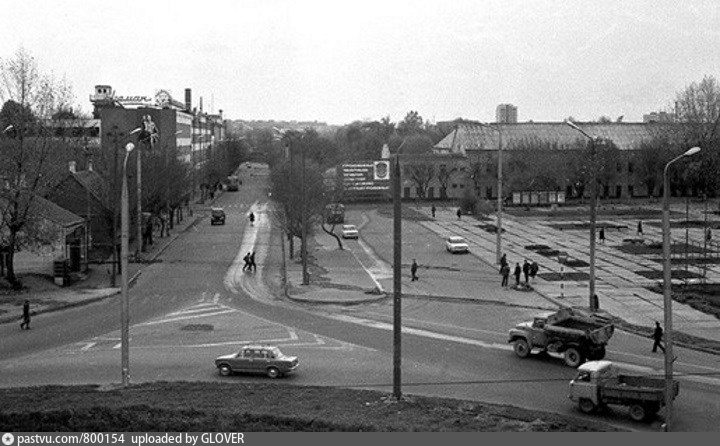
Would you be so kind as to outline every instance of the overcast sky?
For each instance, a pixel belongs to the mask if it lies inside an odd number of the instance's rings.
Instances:
[[[416,110],[426,119],[436,121],[460,118],[494,121],[496,105],[510,102],[518,107],[519,121],[558,121],[570,115],[581,121],[624,115],[626,121],[640,121],[644,113],[669,107],[677,91],[709,74],[720,78],[720,2],[712,0],[672,1],[668,0],[538,1],[391,0],[331,1],[309,0],[159,1],[0,0],[0,58],[8,58],[22,45],[37,58],[41,68],[68,79],[84,112],[92,110],[88,98],[96,84],[110,84],[118,95],[153,95],[159,89],[166,89],[182,102],[185,88],[192,88],[194,105],[202,95],[206,112],[223,109],[226,117],[236,119],[317,120],[337,124],[389,115],[396,122],[410,110]]]

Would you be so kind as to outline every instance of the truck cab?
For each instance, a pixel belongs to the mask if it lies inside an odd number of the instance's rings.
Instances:
[[[599,390],[598,386],[601,382],[615,378],[617,375],[617,371],[611,361],[600,360],[602,361],[592,361],[584,363],[578,367],[576,377],[570,381],[570,393],[569,397],[572,401],[579,402],[587,400],[592,402],[593,408],[600,405],[599,396]],[[581,404],[581,410],[585,412]]]

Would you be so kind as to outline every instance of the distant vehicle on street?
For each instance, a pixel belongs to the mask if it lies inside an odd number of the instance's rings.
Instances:
[[[239,352],[227,355],[221,356],[215,359],[215,364],[221,375],[228,376],[232,374],[241,372],[246,373],[264,374],[271,378],[277,378],[292,372],[298,367],[299,361],[297,357],[284,355],[277,346],[257,345],[248,345],[242,347]]]
[[[570,381],[570,392],[569,397],[572,401],[577,402],[580,410],[585,413],[591,413],[608,405],[621,405],[629,407],[629,416],[636,421],[644,421],[650,419],[666,404],[665,397],[665,379],[645,376],[621,375],[611,361],[590,361],[580,366],[576,377]],[[673,399],[679,394],[679,383],[674,380]]]
[[[446,250],[451,253],[469,253],[469,247],[466,241],[463,237],[457,236],[452,236],[447,238],[445,242]]]
[[[239,183],[240,181],[238,176],[233,175],[228,177],[227,190],[230,191],[238,191],[239,189]]]
[[[531,321],[520,323],[509,331],[509,342],[513,344],[514,351],[518,357],[524,358],[528,357],[533,349],[537,349],[545,353],[549,352],[563,354],[565,363],[571,367],[577,367],[587,360],[602,360],[605,356],[607,343],[614,332],[614,325],[600,322],[571,308],[563,308],[557,311],[538,315]]]
[[[218,207],[214,207],[212,208],[211,209],[211,225],[219,224],[224,225],[225,223],[226,215],[223,208]]]
[[[359,235],[359,234],[358,230],[356,226],[351,224],[349,225],[343,225],[342,228],[342,237],[345,239],[357,239]]]

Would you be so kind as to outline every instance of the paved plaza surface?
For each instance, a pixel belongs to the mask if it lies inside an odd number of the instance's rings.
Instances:
[[[486,229],[496,223],[494,215],[486,220],[465,216],[458,220],[455,207],[439,206],[433,220],[429,206],[411,206],[415,211],[426,216],[427,220],[403,220],[403,267],[402,290],[404,298],[437,298],[475,300],[550,309],[560,306],[589,307],[588,273],[589,251],[587,220],[579,216],[557,219],[538,217],[520,217],[504,214],[502,248],[511,266],[526,259],[538,262],[541,271],[532,283],[534,293],[501,288],[496,262],[496,233]],[[301,287],[301,269],[299,261],[289,261],[287,271],[291,298],[302,301],[332,303],[353,303],[379,299],[372,289],[392,294],[392,269],[391,216],[360,206],[347,212],[347,221],[360,226],[361,238],[358,242],[350,240],[344,242],[345,250],[338,250],[336,241],[320,231],[310,242],[313,263],[318,266],[310,286]],[[656,320],[664,323],[663,295],[645,288],[662,283],[661,250],[641,249],[663,241],[660,217],[642,219],[643,234],[637,235],[638,219],[631,216],[598,216],[599,226],[605,226],[605,242],[596,244],[596,290],[601,310],[632,325],[652,327]],[[714,341],[720,341],[720,320],[674,300],[673,305],[673,327],[675,331]],[[456,263],[460,256],[436,257],[444,252],[443,238],[450,235],[464,236],[470,245],[471,255],[480,260],[481,266],[465,267]],[[672,205],[672,244],[685,244],[685,228],[677,227],[685,218],[685,204]],[[705,271],[696,266],[688,270],[698,276],[704,272],[707,283],[720,283],[720,264],[710,264]],[[560,264],[559,257],[542,255],[531,245],[544,245],[553,250],[565,252],[570,262]],[[409,279],[409,267],[413,257],[419,258],[421,280],[416,282]],[[689,227],[688,234],[691,243],[703,245],[703,227]],[[703,220],[702,207],[690,208],[690,220]],[[719,227],[720,219],[714,216],[709,219],[709,227]],[[686,267],[673,264],[673,275]],[[626,239],[642,239],[642,243],[630,243]],[[352,263],[356,262],[366,271],[360,272]],[[718,247],[712,243],[707,246],[708,251]]]

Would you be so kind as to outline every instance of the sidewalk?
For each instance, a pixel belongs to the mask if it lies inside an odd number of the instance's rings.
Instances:
[[[22,313],[22,305],[26,299],[30,301],[32,315],[50,312],[87,304],[120,294],[120,274],[116,278],[116,287],[111,286],[112,264],[94,265],[90,264],[90,270],[84,279],[66,287],[60,287],[54,284],[51,277],[37,274],[25,275],[22,279],[27,290],[19,293],[0,295],[0,323],[6,323],[19,321]],[[153,237],[154,244],[147,247],[147,251],[140,254],[140,262],[134,261],[135,244],[130,244],[130,257],[128,283],[132,287],[146,265],[153,262],[179,237],[181,233],[204,217],[209,214],[212,203],[222,195],[221,192],[216,194],[214,200],[206,200],[204,204],[191,202],[192,216],[186,211],[183,216],[182,222],[176,224],[170,231],[170,235],[165,237]]]
[[[587,309],[589,302],[587,278],[570,281],[569,273],[587,272],[587,267],[572,268],[524,247],[533,244],[544,244],[567,252],[572,258],[588,260],[587,230],[558,230],[541,221],[520,221],[508,215],[504,216],[503,250],[511,263],[536,260],[541,266],[540,273],[532,285],[536,292],[501,290],[496,286],[499,278],[495,265],[496,234],[480,228],[485,224],[496,224],[492,221],[483,222],[467,216],[458,221],[454,208],[439,208],[435,221],[430,218],[430,208],[418,208],[419,212],[427,214],[428,221],[403,221],[403,262],[402,293],[404,298],[423,298],[490,303],[551,310],[568,306]],[[392,219],[373,210],[363,212],[349,209],[346,220],[360,227],[360,241],[342,240],[346,250],[339,250],[336,241],[322,231],[310,239],[308,250],[310,257],[310,286],[299,285],[302,280],[301,262],[297,258],[287,263],[288,298],[299,301],[319,303],[352,304],[376,301],[384,298],[374,293],[381,291],[387,300],[392,297],[392,243],[388,242],[387,230],[392,227]],[[628,232],[606,231],[606,243],[598,246],[596,257],[596,293],[599,298],[601,316],[619,318],[629,329],[642,333],[645,327],[652,327],[655,320],[663,321],[663,295],[646,290],[643,285],[657,283],[633,272],[640,269],[661,270],[662,264],[637,255],[625,254],[615,249]],[[673,327],[680,344],[682,333],[699,339],[691,340],[700,349],[715,350],[720,343],[720,320],[678,302],[673,302]],[[471,254],[482,261],[483,267],[471,269],[459,264],[443,265],[427,264],[433,254],[444,250],[442,238],[450,234],[463,236],[470,242]],[[407,277],[412,255],[416,255],[421,266],[418,274],[422,280],[413,282]],[[659,238],[661,229],[648,220],[644,230],[646,239]],[[720,274],[714,267],[707,277],[718,282]],[[635,228],[631,220],[611,220]]]

